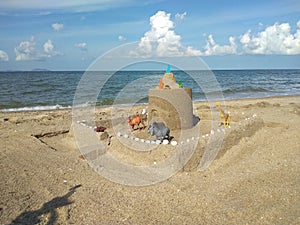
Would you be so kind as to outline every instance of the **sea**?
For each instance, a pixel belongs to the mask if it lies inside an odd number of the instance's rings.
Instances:
[[[0,72],[0,111],[4,112],[25,111],[50,110],[70,109],[76,105],[78,108],[78,101],[74,101],[84,95],[80,102],[81,107],[90,106],[95,106],[100,107],[104,106],[130,104],[147,104],[148,100],[148,90],[157,86],[165,71],[119,71],[115,72],[107,71],[20,71],[13,72]],[[224,70],[202,71],[172,71],[177,81],[181,81],[183,86],[192,88],[193,92],[193,101],[205,101],[215,93],[218,93],[215,99],[220,98],[220,92],[224,100],[255,98],[260,98],[276,96],[300,95],[300,70],[291,70]]]

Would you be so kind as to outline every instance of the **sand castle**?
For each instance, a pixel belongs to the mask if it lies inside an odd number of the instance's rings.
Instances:
[[[149,104],[148,108],[149,116],[149,121],[161,121],[165,123],[171,130],[182,129],[190,129],[193,125],[193,118],[192,95],[192,89],[190,88],[182,87],[182,82],[180,81],[177,83],[173,73],[172,74],[170,70],[170,66],[168,66],[166,72],[159,82],[155,89],[149,89]]]

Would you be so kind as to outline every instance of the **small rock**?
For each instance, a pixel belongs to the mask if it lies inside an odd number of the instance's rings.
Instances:
[[[99,133],[100,140],[104,140],[108,138],[109,136],[108,132],[104,131],[106,132],[103,132]]]

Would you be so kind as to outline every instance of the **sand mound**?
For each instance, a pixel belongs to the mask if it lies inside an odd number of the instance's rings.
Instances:
[[[214,159],[221,159],[224,154],[228,151],[234,146],[239,144],[242,139],[251,137],[259,130],[265,125],[263,119],[255,117],[251,118],[247,118],[243,121],[232,124],[230,128],[225,129],[221,128],[216,131],[212,131],[210,134],[210,139],[201,139],[197,147],[195,152],[189,162],[184,166],[183,171],[191,172],[201,168],[206,169]]]

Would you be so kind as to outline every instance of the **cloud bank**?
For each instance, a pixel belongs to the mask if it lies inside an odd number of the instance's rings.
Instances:
[[[50,58],[56,56],[62,55],[63,54],[54,50],[54,46],[51,40],[46,40],[48,41],[43,44],[43,50],[41,51],[37,49],[36,48],[36,43],[34,39],[34,37],[32,37],[30,41],[24,41],[20,42],[18,46],[14,49],[16,56],[15,60],[17,61],[36,60],[45,60],[46,58]]]
[[[164,11],[158,11],[157,13],[150,17],[150,28],[141,39],[136,50],[129,52],[131,56],[147,58],[148,57],[171,57],[194,56],[225,56],[223,55],[264,54],[268,55],[270,54],[291,55],[300,54],[300,20],[297,24],[297,29],[295,33],[291,33],[292,29],[289,23],[276,23],[271,26],[267,26],[263,31],[253,34],[251,30],[249,30],[238,38],[230,36],[228,40],[229,44],[218,44],[214,39],[212,34],[209,34],[206,39],[206,45],[199,49],[192,47],[193,46],[184,47],[181,42],[181,36],[175,33],[174,27],[175,29],[174,23],[171,19],[171,14]],[[174,17],[178,20],[183,20],[187,14],[186,12],[181,14],[177,13]],[[260,24],[261,28],[264,25]]]
[[[291,55],[300,54],[300,20],[297,23],[297,29],[296,33],[292,34],[291,31],[291,27],[289,23],[281,23],[283,24],[276,23],[272,26],[266,27],[265,30],[256,34],[252,34],[251,30],[249,30],[239,38],[242,45],[243,52],[247,54],[272,54]]]

